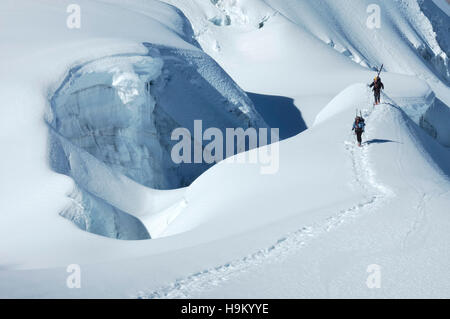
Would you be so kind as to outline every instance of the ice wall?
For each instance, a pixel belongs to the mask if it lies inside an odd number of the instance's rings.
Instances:
[[[51,113],[48,118],[52,139],[50,156],[53,169],[71,176],[78,185],[74,204],[61,214],[74,221],[80,228],[110,237],[131,239],[148,237],[138,225],[131,226],[135,221],[123,216],[127,214],[112,207],[108,182],[119,175],[150,188],[165,190],[186,186],[212,165],[204,163],[194,164],[185,163],[177,164],[171,160],[171,149],[178,141],[171,141],[171,131],[180,127],[188,129],[193,137],[194,120],[203,120],[203,129],[211,127],[220,128],[224,133],[226,128],[267,127],[248,97],[212,59],[201,51],[190,51],[146,44],[148,55],[127,55],[107,57],[73,68],[51,100]],[[82,160],[72,160],[83,152]],[[88,225],[99,225],[100,219],[104,226],[88,227]],[[100,170],[106,170],[110,173],[99,175]],[[136,230],[123,232],[123,228]],[[194,141],[204,145],[208,142]],[[104,184],[99,185],[99,177]],[[117,220],[125,220],[120,224]]]

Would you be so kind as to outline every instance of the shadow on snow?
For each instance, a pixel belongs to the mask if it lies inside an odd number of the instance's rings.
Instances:
[[[300,111],[294,104],[294,100],[290,98],[279,96],[264,95],[247,92],[248,97],[252,100],[258,113],[262,116],[266,123],[272,128],[279,128],[279,133],[280,141],[294,136],[302,132],[307,129],[306,123],[304,121]]]
[[[400,142],[390,140],[382,139],[374,139],[367,141],[362,144],[370,145],[373,144],[377,144],[394,143],[398,143]]]

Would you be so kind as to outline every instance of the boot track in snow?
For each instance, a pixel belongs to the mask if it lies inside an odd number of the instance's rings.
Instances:
[[[354,206],[340,211],[335,215],[328,218],[325,222],[303,227],[279,239],[271,246],[257,251],[244,257],[216,267],[204,270],[180,279],[166,286],[161,287],[155,290],[141,291],[131,297],[147,299],[174,298],[188,298],[194,293],[211,289],[254,268],[270,262],[278,262],[297,251],[316,238],[329,232],[346,222],[361,215],[362,213],[371,211],[383,205],[394,193],[386,186],[376,180],[376,175],[370,164],[369,149],[367,145],[360,148],[353,143],[346,141],[344,145],[350,154],[354,174],[355,182],[366,194],[364,200]],[[364,116],[370,118],[377,115],[376,109],[370,111],[364,109]],[[370,135],[370,127],[365,134]]]

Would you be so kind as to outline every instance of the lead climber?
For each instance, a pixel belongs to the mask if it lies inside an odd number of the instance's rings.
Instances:
[[[381,89],[385,90],[384,89],[384,85],[381,81],[381,79],[379,75],[377,75],[374,79],[374,80],[370,86],[374,92],[375,102],[374,104],[376,105],[380,104],[380,101]]]

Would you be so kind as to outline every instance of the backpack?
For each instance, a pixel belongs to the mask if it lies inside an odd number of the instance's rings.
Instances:
[[[364,132],[365,124],[365,120],[362,118],[358,119],[360,120],[355,121],[355,130],[358,131]]]

